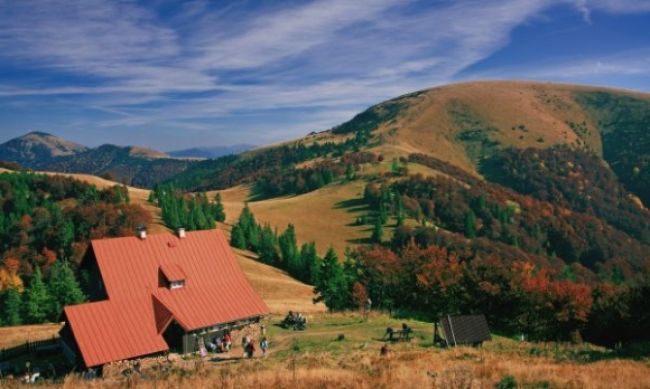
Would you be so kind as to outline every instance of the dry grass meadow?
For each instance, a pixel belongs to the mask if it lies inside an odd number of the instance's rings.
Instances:
[[[466,347],[443,349],[432,345],[432,327],[430,323],[408,320],[416,334],[410,342],[391,343],[389,357],[379,357],[379,349],[385,343],[380,339],[387,325],[398,327],[402,321],[388,318],[385,314],[373,314],[366,323],[357,313],[342,314],[308,313],[309,326],[306,331],[285,330],[273,325],[282,318],[278,315],[270,316],[268,323],[271,352],[265,359],[260,356],[250,360],[241,360],[238,347],[229,354],[208,357],[203,360],[195,356],[170,362],[164,356],[143,362],[142,375],[124,375],[121,367],[102,379],[86,382],[73,373],[57,383],[46,383],[45,386],[68,388],[85,387],[108,388],[135,387],[144,388],[350,388],[491,388],[506,376],[512,376],[521,388],[650,388],[650,361],[646,359],[639,360],[617,359],[607,350],[587,345],[520,342],[497,336],[481,348]],[[19,387],[17,382],[4,382],[4,387]]]
[[[319,252],[323,254],[331,245],[341,256],[344,252],[346,247],[351,247],[362,242],[370,236],[371,226],[359,226],[355,225],[356,218],[367,212],[366,206],[361,200],[366,182],[359,180],[345,183],[336,182],[312,192],[296,196],[290,196],[249,202],[249,206],[258,221],[262,223],[268,223],[279,231],[283,231],[290,222],[295,225],[299,244],[306,242],[315,241]],[[238,186],[227,190],[220,191],[227,218],[226,223],[231,224],[236,221],[250,195],[250,188],[245,186]]]

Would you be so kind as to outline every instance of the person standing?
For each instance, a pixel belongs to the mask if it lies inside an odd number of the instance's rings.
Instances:
[[[243,358],[247,358],[248,356],[249,346],[248,348],[250,341],[250,337],[247,335],[246,335],[242,337],[242,342]]]
[[[230,332],[227,332],[224,334],[223,341],[225,349],[227,352],[230,351],[230,350],[232,346],[232,338]]]
[[[269,348],[269,344],[267,338],[265,337],[264,336],[260,342],[260,348],[263,357],[266,357],[268,348]]]
[[[247,349],[248,358],[253,358],[254,356],[255,350],[255,346],[253,341],[251,340],[248,342]]]

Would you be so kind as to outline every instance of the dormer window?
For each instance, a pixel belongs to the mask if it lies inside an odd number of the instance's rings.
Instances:
[[[181,267],[177,264],[168,262],[160,265],[161,286],[166,287],[171,290],[176,289],[183,288],[186,283],[186,277],[184,272]]]
[[[184,280],[180,280],[178,281],[174,281],[170,282],[170,289],[176,289],[181,288],[185,286],[185,282]]]

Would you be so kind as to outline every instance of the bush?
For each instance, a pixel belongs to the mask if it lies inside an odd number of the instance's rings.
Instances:
[[[518,388],[518,384],[515,378],[511,375],[507,375],[502,378],[495,386],[496,389],[514,389]]]

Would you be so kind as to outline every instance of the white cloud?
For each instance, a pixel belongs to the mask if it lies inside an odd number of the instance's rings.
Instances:
[[[58,103],[76,106],[83,115],[83,108],[113,115],[97,124],[91,114],[83,123],[89,127],[123,128],[180,126],[185,123],[188,129],[208,131],[216,126],[196,122],[283,110],[304,110],[292,124],[283,123],[282,135],[301,126],[312,129],[334,125],[364,106],[393,96],[451,81],[463,70],[506,46],[514,29],[541,15],[552,6],[570,4],[589,22],[593,11],[623,13],[650,10],[650,1],[606,0],[443,0],[434,3],[392,0],[315,0],[297,6],[270,2],[252,6],[247,2],[235,2],[228,5],[202,0],[180,5],[172,16],[161,17],[155,8],[147,9],[139,3],[90,0],[80,3],[63,0],[22,1],[0,0],[0,61],[25,70],[29,77],[14,79],[0,76],[0,98],[47,98]],[[566,74],[618,72],[641,72],[648,62],[600,58],[586,63],[554,64]],[[532,70],[541,75],[558,69],[548,66]],[[525,73],[525,69],[514,69],[512,74]]]

